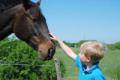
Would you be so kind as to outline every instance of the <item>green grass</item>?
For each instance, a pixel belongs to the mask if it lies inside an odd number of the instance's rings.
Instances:
[[[119,63],[120,59],[120,55],[118,54],[120,54],[120,50],[108,50],[106,54],[105,55],[105,56],[101,62],[100,61],[100,66],[103,72],[107,79],[108,80],[120,80],[120,77],[119,79],[114,76],[118,76],[119,78],[120,74],[120,70],[119,72],[120,68],[120,61]],[[60,48],[57,48],[57,51],[55,57],[56,57],[62,61],[64,64],[66,69],[65,73],[66,72],[64,76],[63,80],[77,80],[78,71],[75,65],[74,61],[65,54],[64,53]],[[78,53],[78,49],[76,48],[74,49],[73,50],[77,53]]]
[[[107,80],[120,80],[120,79],[114,78],[114,76],[116,76],[118,73],[117,72],[120,72],[119,70],[120,70],[120,62],[119,62],[120,61],[120,55],[119,54],[120,54],[120,50],[108,50],[108,52],[106,53],[106,55],[105,55],[104,59],[101,62],[100,66],[101,66],[103,72],[106,76],[107,77]],[[116,71],[118,71],[116,72]],[[119,69],[118,69],[119,68]],[[119,76],[120,76],[120,75]]]

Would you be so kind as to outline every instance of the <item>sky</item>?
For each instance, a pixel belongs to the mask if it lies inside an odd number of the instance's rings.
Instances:
[[[77,42],[81,40],[96,40],[101,41],[107,43],[114,43],[118,41],[120,41],[120,0],[42,0],[41,7],[42,12],[44,15],[47,21],[48,26],[50,31],[62,40],[64,40],[70,42]],[[34,1],[36,0],[32,0]]]

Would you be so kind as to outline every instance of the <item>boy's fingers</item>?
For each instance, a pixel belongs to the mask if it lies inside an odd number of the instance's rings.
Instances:
[[[48,34],[51,36],[49,37],[53,37],[53,34],[49,32]]]
[[[56,36],[55,36],[51,33],[49,31],[50,38],[53,40],[57,40]]]
[[[48,34],[50,35],[54,35],[53,34],[49,32]]]
[[[49,34],[50,37],[54,37],[53,36]]]
[[[49,33],[50,37],[55,38],[55,36],[51,33]]]
[[[53,37],[51,33],[48,33],[50,37]]]

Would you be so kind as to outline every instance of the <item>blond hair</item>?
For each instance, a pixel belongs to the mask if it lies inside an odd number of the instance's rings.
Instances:
[[[105,46],[101,43],[97,41],[91,41],[83,43],[80,47],[80,52],[81,54],[85,54],[86,58],[87,57],[89,56],[91,59],[93,64],[95,64],[99,62],[104,56],[105,50]]]

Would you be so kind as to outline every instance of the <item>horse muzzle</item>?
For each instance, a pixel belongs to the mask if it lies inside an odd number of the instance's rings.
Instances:
[[[48,49],[48,51],[46,55],[45,56],[43,52],[43,56],[42,54],[39,55],[39,59],[44,60],[42,61],[51,60],[53,57],[55,53],[56,49],[55,47],[53,48]],[[42,53],[40,50],[39,53]]]
[[[55,50],[55,48],[51,48],[48,50],[48,54],[47,59],[48,60],[52,59],[55,53],[56,48]]]

